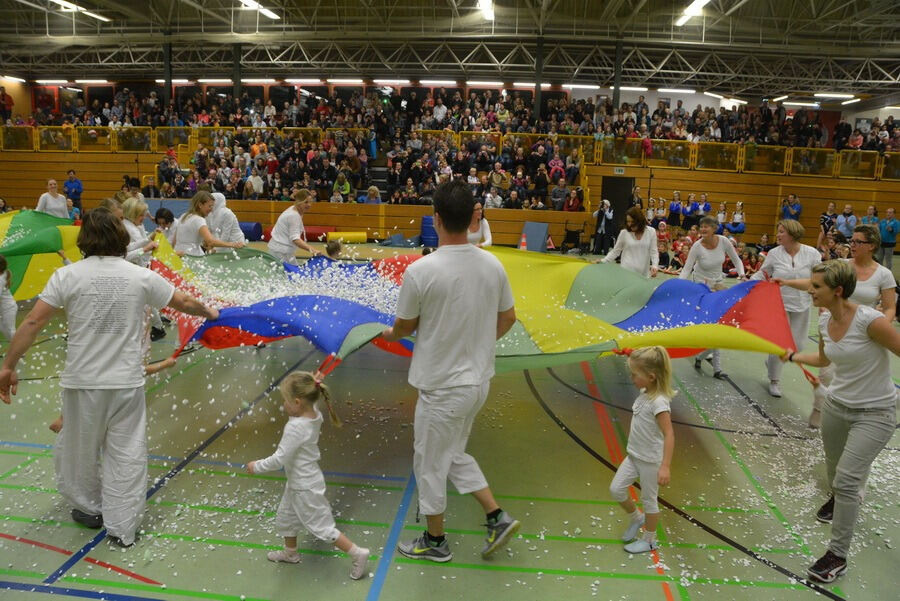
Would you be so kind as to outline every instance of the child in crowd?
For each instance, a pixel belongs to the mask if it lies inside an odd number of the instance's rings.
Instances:
[[[695,224],[690,226],[687,235],[690,239],[692,243],[697,242],[700,237],[699,226]]]
[[[176,364],[176,359],[172,357],[168,357],[158,362],[149,363],[144,366],[144,375],[151,375],[173,366]],[[63,416],[61,413],[55,421],[48,425],[49,429],[55,433],[59,433],[63,427]]]
[[[843,259],[849,259],[851,255],[851,248],[849,244],[842,244],[837,247],[837,252],[838,258]]]
[[[750,250],[749,265],[746,269],[747,275],[755,273],[759,271],[763,264],[763,260],[758,253],[752,250],[748,249]]]
[[[634,350],[627,361],[632,381],[640,393],[634,403],[626,456],[620,465],[609,487],[611,495],[629,515],[630,523],[622,537],[625,551],[631,553],[643,553],[657,549],[656,530],[660,514],[657,500],[658,486],[668,485],[670,481],[670,467],[674,449],[674,433],[672,425],[670,404],[674,394],[671,383],[671,364],[666,350],[658,345]],[[629,487],[639,479],[641,486],[641,497],[644,513],[637,509],[634,500],[629,498]]]
[[[80,223],[81,215],[81,210],[74,206],[74,202],[71,198],[67,198],[66,202],[69,218],[75,222]]]
[[[333,425],[340,426],[340,422],[331,405],[329,391],[314,374],[307,372],[292,372],[282,382],[280,388],[284,403],[283,407],[289,418],[275,454],[263,459],[249,462],[246,467],[250,474],[274,471],[283,467],[287,477],[287,484],[276,515],[276,529],[284,539],[284,549],[267,553],[267,558],[272,562],[300,563],[301,557],[297,550],[297,535],[301,527],[305,527],[315,537],[332,543],[351,558],[350,578],[357,579],[364,577],[370,553],[368,549],[358,547],[336,528],[330,504],[325,496],[325,480],[318,462],[320,456],[318,440],[323,418],[316,404],[319,399],[324,399]]]
[[[8,263],[4,256],[0,255],[0,331],[8,342],[11,341],[16,329],[16,320],[18,307],[10,291],[12,277],[8,267]]]
[[[325,247],[326,255],[329,259],[338,260],[340,257],[342,249],[342,245],[340,241],[333,240],[327,242]]]
[[[671,258],[669,254],[669,243],[665,240],[657,239],[658,263],[659,269],[665,273],[667,272],[671,265]]]

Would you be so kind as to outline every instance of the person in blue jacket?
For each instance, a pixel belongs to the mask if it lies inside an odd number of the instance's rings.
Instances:
[[[897,235],[900,230],[900,222],[895,217],[895,208],[888,208],[884,218],[880,220],[878,225],[881,236],[881,245],[877,259],[885,268],[892,269],[892,262]]]
[[[76,173],[74,169],[70,169],[67,173],[68,177],[63,186],[63,190],[66,197],[72,200],[74,207],[78,209],[79,213],[81,212],[81,196],[83,192],[83,183],[76,177]]]
[[[799,220],[802,210],[802,206],[797,195],[795,194],[789,194],[785,200],[783,198],[781,210],[782,219],[788,219]]]

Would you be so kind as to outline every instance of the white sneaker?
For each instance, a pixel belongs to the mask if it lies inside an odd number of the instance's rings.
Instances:
[[[295,550],[282,549],[277,551],[272,551],[267,554],[268,560],[274,562],[281,562],[295,564],[301,562],[301,555]]]
[[[367,564],[370,554],[369,549],[357,547],[356,552],[352,552],[349,554],[352,560],[350,572],[351,579],[357,580],[366,575]]]
[[[641,528],[645,522],[645,516],[642,512],[640,518],[636,521],[631,520],[628,527],[622,536],[621,540],[624,542],[628,542],[634,540],[637,536]]]
[[[777,398],[782,398],[782,392],[779,385],[779,382],[775,380],[770,381],[768,389],[770,396]]]
[[[624,550],[629,553],[634,554],[649,552],[658,548],[658,543],[655,541],[649,542],[642,538],[625,545]]]

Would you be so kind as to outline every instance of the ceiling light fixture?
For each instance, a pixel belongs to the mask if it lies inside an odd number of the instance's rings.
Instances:
[[[322,84],[322,80],[315,78],[293,78],[284,80],[288,83],[305,84]]]
[[[716,93],[706,91],[702,94],[719,99],[724,99],[724,96],[721,95]]]
[[[52,2],[60,6],[63,12],[77,12],[101,21],[104,22],[109,22],[112,20],[110,19],[92,12],[74,3],[63,0],[49,0]]]
[[[42,85],[47,84],[51,85],[56,84],[67,84],[69,80],[61,79],[39,79],[35,82]]]
[[[5,75],[1,76],[3,79],[24,83],[27,81],[25,79],[17,77]]]
[[[848,99],[854,97],[854,94],[832,93],[815,93],[813,97],[822,98],[844,98]]]
[[[379,84],[396,85],[408,85],[411,81],[407,79],[374,79],[373,83]]]
[[[742,100],[734,98],[729,98],[724,100],[727,102],[730,102],[742,105],[746,105],[747,101]]]
[[[689,6],[685,8],[681,16],[676,20],[675,25],[679,27],[683,26],[685,23],[693,17],[702,15],[702,10],[704,6],[710,2],[710,0],[694,0]]]
[[[773,102],[777,102],[785,100],[790,97],[788,96],[790,95],[784,95],[773,99]]]
[[[171,83],[176,84],[190,83],[188,79],[171,79]],[[155,82],[158,83],[164,83],[167,81],[164,79],[156,79]]]
[[[565,84],[561,87],[568,89],[589,89],[596,90],[600,89],[600,85],[578,84]]]
[[[644,87],[619,86],[619,90],[622,91],[639,91],[644,92],[648,91],[648,88]],[[614,86],[609,89],[614,90],[616,89],[616,88]]]
[[[470,87],[473,86],[482,86],[495,87],[502,86],[504,82],[496,81],[489,81],[469,80],[471,81],[466,81],[466,85]]]
[[[355,78],[330,78],[326,80],[333,84],[362,84],[364,80]]]
[[[670,88],[658,88],[657,91],[664,93],[689,94],[694,94],[696,90],[692,89]]]
[[[888,106],[884,108],[887,110],[900,110],[900,106]]]
[[[276,83],[276,80],[272,78],[242,78],[241,81],[243,83]]]
[[[458,83],[454,80],[430,80],[426,79],[424,80],[420,80],[420,84],[428,86],[441,86],[450,85],[454,86]]]
[[[853,104],[862,100],[861,98],[855,98],[853,99],[844,101],[840,104],[845,105]]]
[[[258,3],[253,0],[239,0],[247,9],[258,10],[262,14],[270,19],[277,20],[281,18],[278,15],[269,9],[265,8]]]
[[[784,105],[787,106],[791,106],[812,107],[818,107],[820,103],[812,102],[785,102]]]
[[[110,83],[104,79],[76,79],[74,83],[87,84],[105,84]]]
[[[232,80],[227,78],[207,78],[205,79],[197,79],[198,83],[208,83],[206,84],[215,83],[228,83],[228,84],[232,83]]]
[[[489,21],[493,21],[495,17],[494,13],[493,0],[478,0],[478,7],[481,11],[484,19]]]

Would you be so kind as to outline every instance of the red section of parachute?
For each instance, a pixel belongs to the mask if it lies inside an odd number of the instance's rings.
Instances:
[[[389,342],[385,341],[384,338],[379,336],[371,341],[371,344],[383,350],[402,356],[411,357],[413,353],[399,341]]]
[[[787,316],[784,309],[779,286],[773,283],[759,282],[742,298],[735,303],[719,320],[720,324],[732,326],[745,330],[786,349],[796,349]]]
[[[402,284],[403,276],[407,267],[415,261],[421,259],[422,255],[401,255],[372,261],[372,265],[375,270],[380,276],[391,280],[398,286]]]

